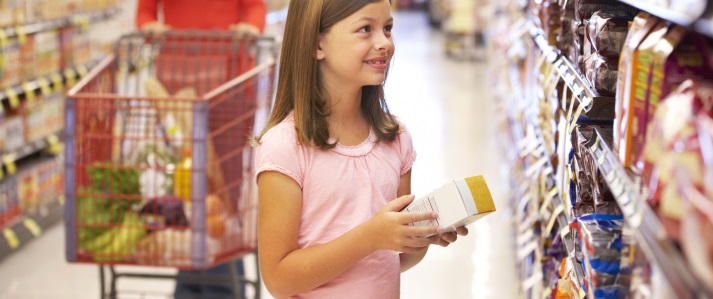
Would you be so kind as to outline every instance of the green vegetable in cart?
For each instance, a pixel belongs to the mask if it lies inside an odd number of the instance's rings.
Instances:
[[[112,234],[111,242],[100,250],[93,252],[95,253],[94,260],[98,262],[113,262],[122,260],[133,254],[134,250],[141,240],[145,237],[147,233],[138,213],[134,212],[128,212],[125,216],[122,224],[118,227],[112,229]]]

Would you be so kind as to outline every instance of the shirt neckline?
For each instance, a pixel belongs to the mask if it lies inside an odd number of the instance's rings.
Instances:
[[[335,143],[335,147],[331,149],[333,151],[339,154],[352,157],[358,157],[363,156],[369,154],[373,150],[376,145],[377,137],[372,127],[369,131],[369,136],[363,141],[360,144],[352,146],[341,145],[338,141],[331,136],[328,141],[330,144]]]

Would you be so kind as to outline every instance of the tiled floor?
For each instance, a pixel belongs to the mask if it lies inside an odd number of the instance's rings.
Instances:
[[[402,298],[515,298],[514,255],[512,251],[512,239],[505,197],[505,182],[500,176],[500,157],[497,147],[494,102],[489,96],[487,66],[481,62],[454,61],[445,59],[442,35],[429,30],[424,14],[408,13],[396,13],[395,35],[398,52],[387,83],[387,97],[392,111],[410,128],[419,157],[413,168],[413,191],[416,195],[425,193],[451,179],[479,174],[485,175],[495,198],[499,211],[471,225],[469,235],[447,248],[432,247],[422,263],[402,275]],[[0,264],[0,298],[16,299],[47,298],[68,299],[99,298],[98,268],[94,265],[67,264],[64,260],[64,229],[60,224]],[[172,287],[172,282],[149,280],[128,280],[119,282],[119,288],[166,294]],[[172,269],[142,269],[142,271],[170,273]],[[267,291],[262,298],[269,298]]]

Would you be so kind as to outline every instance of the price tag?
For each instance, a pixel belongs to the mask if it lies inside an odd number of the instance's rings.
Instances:
[[[50,87],[49,88],[49,83],[47,79],[43,77],[39,78],[36,81],[40,88],[41,93],[45,96],[48,96],[52,91]]]
[[[0,48],[1,48],[5,49],[3,48],[7,47],[8,43],[8,39],[5,30],[0,29]]]
[[[560,231],[560,235],[562,239],[565,239],[567,235],[571,232],[571,228],[568,226],[564,226]]]
[[[548,160],[548,157],[543,157],[533,164],[527,169],[526,168],[525,174],[526,176],[531,177],[535,174],[545,165]]]
[[[585,108],[587,106],[592,102],[592,98],[586,98],[585,100],[581,102],[577,110],[573,116],[572,122],[576,123],[576,122]],[[574,125],[570,127],[569,134],[571,134],[575,127]]]
[[[523,280],[522,286],[523,290],[527,291],[531,289],[538,283],[542,282],[543,278],[543,276],[542,271],[534,271],[533,275],[525,280],[524,282]]]
[[[19,240],[16,235],[11,229],[7,228],[3,229],[3,234],[10,248],[14,250],[18,248],[19,246]]]
[[[55,73],[51,75],[51,81],[52,81],[55,92],[63,92],[64,89],[63,80],[62,76],[58,73]]]
[[[76,83],[77,73],[72,69],[66,69],[64,72],[64,74],[67,84],[68,87],[71,87],[75,85]]]
[[[4,69],[5,65],[4,49],[7,47],[7,38],[6,34],[4,30],[0,29],[0,70]]]
[[[27,35],[25,34],[24,27],[22,26],[17,26],[16,29],[16,33],[18,41],[18,42],[20,45],[24,45],[27,41]]]
[[[52,134],[47,137],[47,141],[49,144],[49,152],[56,154],[61,152],[61,145],[59,139],[55,134]]]
[[[542,216],[543,213],[544,215],[547,208],[555,197],[558,191],[556,187],[553,187],[548,193],[545,197],[539,212]]]
[[[522,248],[518,249],[517,256],[519,260],[522,260],[528,256],[535,251],[538,245],[539,241],[537,240],[532,240],[524,246]]]
[[[561,108],[562,106],[565,111],[568,109],[567,102],[567,94],[569,90],[568,88],[563,88],[563,93],[561,101]]]
[[[3,163],[5,166],[6,170],[9,175],[16,173],[16,167],[15,163],[14,158],[11,154],[7,154],[2,157]]]
[[[599,148],[600,142],[600,138],[597,138],[591,148],[591,151],[594,152]]]
[[[24,226],[36,237],[40,235],[42,231],[38,224],[32,219],[31,218],[27,218],[23,220],[23,222]]]
[[[19,98],[17,94],[14,90],[14,89],[10,87],[5,90],[5,94],[9,101],[9,104],[11,108],[17,108],[20,104]]]
[[[31,87],[29,83],[27,82],[25,82],[22,84],[22,88],[25,94],[25,98],[29,104],[34,101],[35,101],[36,97],[35,89]]]
[[[606,159],[606,155],[603,153],[599,156],[601,157],[598,157],[597,161],[597,165],[602,166],[604,163]]]
[[[66,200],[64,195],[60,195],[58,198],[58,203],[59,201],[60,205],[64,206],[65,202],[65,200]]]
[[[527,242],[532,240],[534,236],[534,234],[533,230],[529,229],[522,234],[519,234],[516,239],[516,243],[518,247],[523,246],[527,243]]]
[[[77,67],[77,73],[78,73],[80,78],[83,78],[87,75],[88,71],[87,67],[85,65],[81,65]]]
[[[559,215],[563,212],[564,212],[564,206],[560,204],[554,210],[551,216],[545,229],[545,234],[549,235],[552,230],[557,219]]]

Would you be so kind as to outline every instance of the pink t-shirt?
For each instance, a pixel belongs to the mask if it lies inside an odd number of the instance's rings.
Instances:
[[[369,220],[388,202],[396,198],[400,177],[411,169],[416,157],[410,134],[402,123],[402,131],[393,142],[383,141],[376,143],[377,137],[373,129],[366,141],[356,146],[343,146],[339,144],[333,149],[322,150],[310,145],[298,143],[292,116],[288,116],[283,122],[269,130],[262,138],[257,150],[256,163],[256,176],[265,171],[276,171],[291,177],[302,189],[302,208],[298,242],[299,249],[326,243],[337,238],[358,225]],[[400,264],[398,254],[386,250],[373,253],[336,278],[317,288],[292,298],[399,298],[400,286]]]

